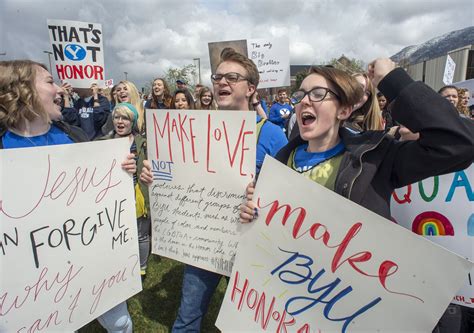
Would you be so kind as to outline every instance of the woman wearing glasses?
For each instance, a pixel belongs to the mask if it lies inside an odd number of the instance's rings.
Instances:
[[[464,169],[471,164],[474,158],[474,129],[472,124],[461,121],[454,106],[421,82],[415,82],[401,69],[395,69],[393,62],[388,59],[378,59],[369,65],[369,71],[372,81],[387,98],[388,102],[393,102],[392,115],[395,120],[403,124],[412,131],[420,133],[420,140],[399,142],[383,131],[368,131],[357,134],[340,125],[351,116],[354,105],[361,99],[364,92],[360,84],[348,74],[335,68],[315,67],[302,83],[301,88],[293,94],[297,120],[300,130],[300,137],[295,138],[279,151],[276,158],[298,172],[324,186],[368,209],[386,218],[390,218],[390,196],[394,189],[413,183],[425,178]],[[241,222],[249,222],[254,218],[255,204],[249,200],[241,209]],[[249,184],[248,193],[251,199],[253,192],[253,186]]]

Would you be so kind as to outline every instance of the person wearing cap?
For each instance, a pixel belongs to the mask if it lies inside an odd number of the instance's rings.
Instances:
[[[187,85],[185,81],[181,79],[177,79],[179,80],[176,80],[176,84],[177,90],[183,90],[187,89]]]

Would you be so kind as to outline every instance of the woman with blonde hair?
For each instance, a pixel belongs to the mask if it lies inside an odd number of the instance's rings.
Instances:
[[[375,88],[367,74],[363,73],[359,73],[352,75],[362,86],[364,93],[360,101],[354,105],[354,110],[348,120],[344,121],[344,126],[357,132],[361,132],[369,130],[383,130],[384,128],[383,120],[377,97]]]
[[[134,84],[129,81],[124,80],[119,82],[115,90],[116,96],[116,103],[129,103],[133,105],[137,110],[139,115],[137,123],[139,133],[145,133],[145,110],[138,90]]]

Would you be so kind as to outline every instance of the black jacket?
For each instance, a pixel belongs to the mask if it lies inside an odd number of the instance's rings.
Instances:
[[[390,197],[394,189],[433,176],[461,170],[469,166],[474,161],[474,122],[461,118],[452,104],[421,82],[415,82],[401,69],[396,69],[387,75],[379,85],[379,89],[389,101],[393,101],[392,110],[393,118],[414,132],[420,133],[420,140],[400,142],[384,131],[369,131],[359,134],[355,134],[344,128],[340,129],[339,134],[346,148],[336,179],[335,192],[368,209],[386,218],[390,218]],[[298,136],[281,149],[275,158],[286,164],[291,152],[305,141]]]

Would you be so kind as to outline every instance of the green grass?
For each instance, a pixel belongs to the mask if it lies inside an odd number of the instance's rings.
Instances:
[[[181,295],[181,289],[184,264],[167,258],[151,255],[148,264],[147,276],[144,282],[142,292],[127,300],[128,308],[133,320],[134,332],[140,333],[157,332],[170,332],[178,311]],[[204,317],[202,325],[202,332],[211,333],[220,331],[214,325],[225,293],[226,283],[226,279],[221,279],[217,289],[212,298],[207,315]],[[106,332],[97,321],[93,321],[79,330],[79,333],[101,333]]]

